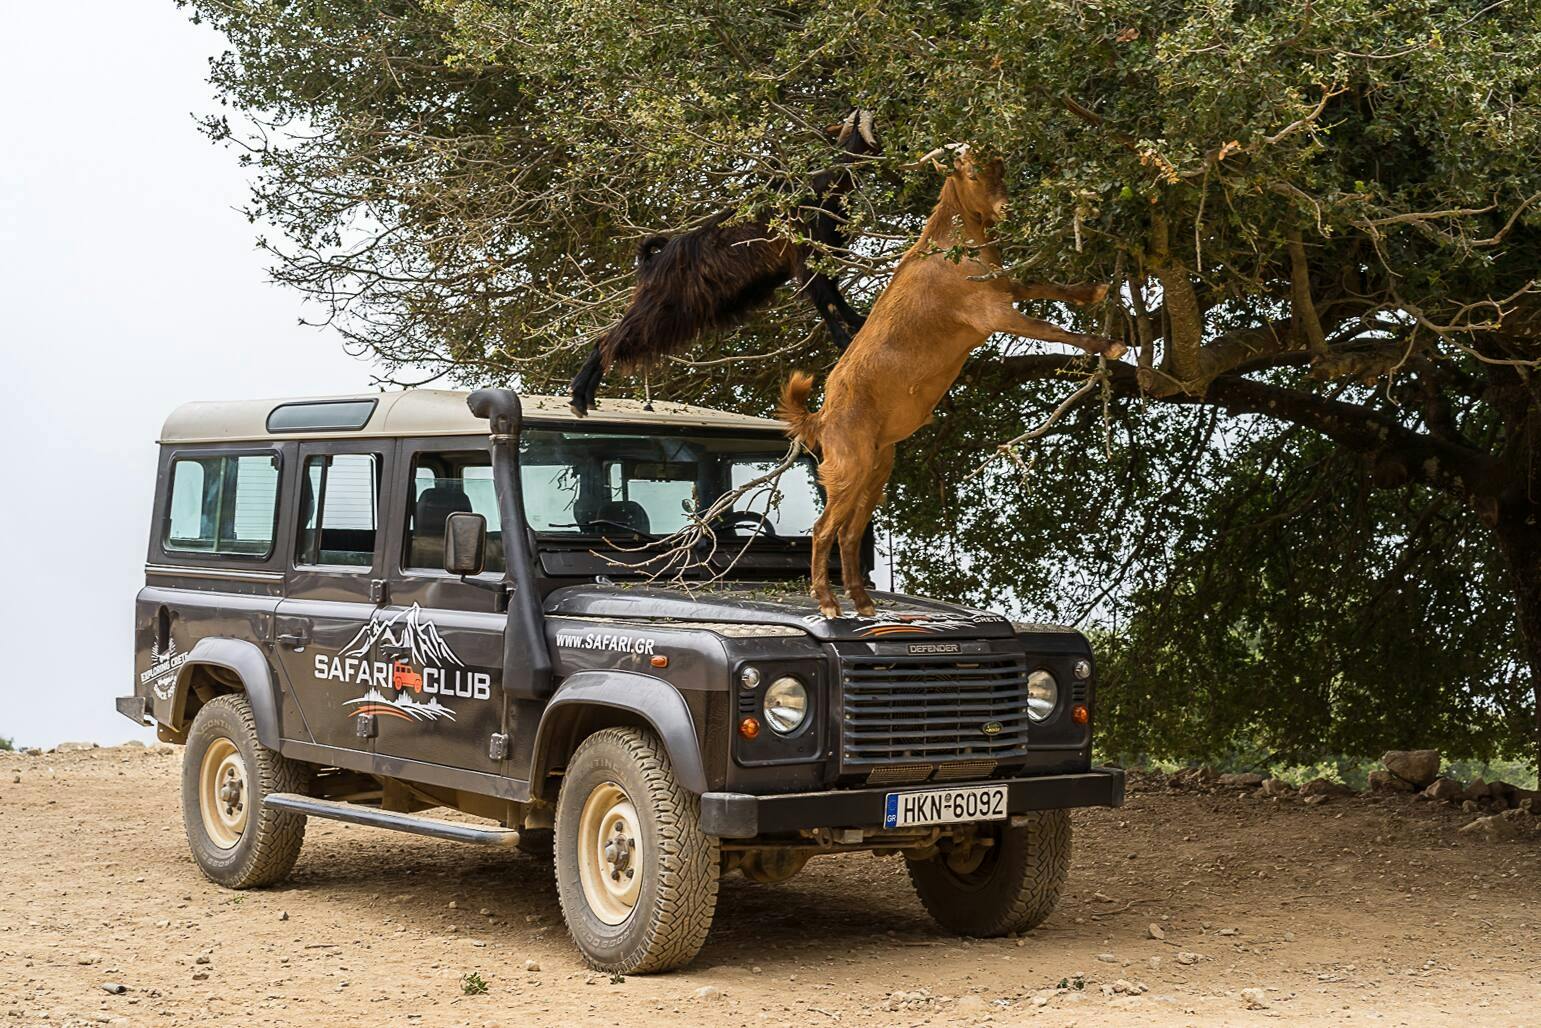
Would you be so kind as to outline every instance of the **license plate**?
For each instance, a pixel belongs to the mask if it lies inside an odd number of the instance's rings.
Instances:
[[[995,820],[1007,818],[1007,786],[1001,785],[888,793],[886,797],[884,824],[885,828]]]

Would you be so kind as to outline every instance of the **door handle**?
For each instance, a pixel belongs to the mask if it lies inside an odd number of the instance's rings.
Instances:
[[[307,619],[292,617],[280,617],[276,625],[278,632],[275,637],[277,644],[297,649],[302,649],[311,641],[310,629],[311,625]]]

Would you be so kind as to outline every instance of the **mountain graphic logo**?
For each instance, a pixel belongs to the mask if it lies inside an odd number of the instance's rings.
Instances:
[[[378,610],[371,616],[370,620],[341,651],[341,656],[368,658],[378,644],[401,651],[392,657],[420,666],[447,667],[462,667],[463,662],[443,639],[434,625],[423,618],[419,604],[414,605],[389,616]]]
[[[417,722],[456,719],[453,709],[441,704],[435,695],[425,703],[413,695],[422,690],[422,676],[411,670],[412,666],[442,668],[463,667],[464,663],[440,635],[435,625],[425,619],[418,604],[389,615],[377,610],[341,652],[340,656],[371,660],[377,647],[387,647],[392,670],[391,687],[397,696],[390,698],[372,685],[363,696],[343,702],[345,707],[355,707],[354,713],[387,716]]]
[[[441,704],[435,696],[425,703],[415,700],[410,692],[401,692],[393,699],[385,697],[377,688],[371,687],[364,696],[346,701],[342,705],[356,707],[354,713],[389,716],[411,721],[434,721],[441,718],[451,721],[455,720],[454,710]]]

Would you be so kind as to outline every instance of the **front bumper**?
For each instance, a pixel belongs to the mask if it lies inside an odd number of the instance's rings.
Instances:
[[[768,796],[709,792],[702,795],[700,822],[703,833],[721,838],[750,838],[761,835],[810,828],[874,828],[883,824],[886,798],[890,793],[924,791],[939,787],[934,785],[916,787],[836,790]],[[1124,803],[1124,771],[1114,768],[1094,768],[1086,772],[975,782],[948,783],[957,786],[1005,784],[1008,788],[1008,813],[1017,814],[1040,810],[1096,806],[1117,807]]]

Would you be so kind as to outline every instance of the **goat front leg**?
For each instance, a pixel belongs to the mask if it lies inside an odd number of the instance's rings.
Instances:
[[[991,332],[1002,332],[1029,338],[1072,345],[1089,353],[1115,360],[1127,352],[1124,344],[1116,340],[1101,336],[1072,332],[1046,321],[1028,317],[1009,305],[1003,305],[992,312],[992,316],[987,319],[987,330]]]
[[[1034,283],[1009,280],[1008,284],[1013,300],[1033,300],[1044,299],[1071,303],[1083,306],[1102,301],[1107,295],[1108,285],[1104,283],[1092,285],[1085,284],[1070,286],[1051,283]]]
[[[849,346],[855,331],[859,330],[864,321],[847,303],[834,282],[828,276],[814,272],[805,272],[806,277],[800,282],[800,287],[825,323],[838,347],[843,350]]]
[[[570,384],[570,406],[576,415],[583,418],[595,404],[598,388],[606,369],[602,347],[597,344],[588,358]]]

